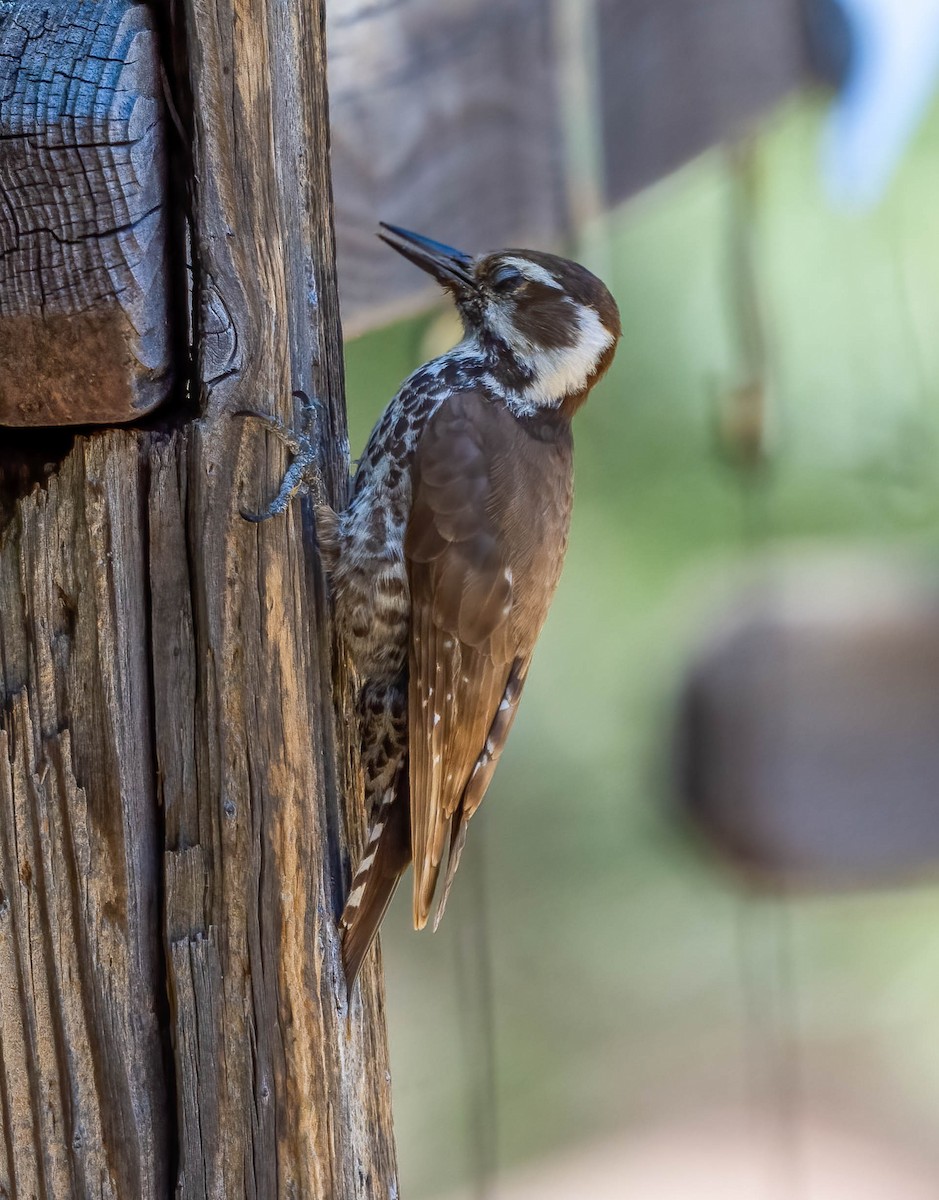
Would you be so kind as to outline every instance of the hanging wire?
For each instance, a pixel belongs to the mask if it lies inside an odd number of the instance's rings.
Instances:
[[[474,853],[463,861],[463,902],[458,909],[456,951],[457,1014],[463,1048],[465,1078],[467,1082],[467,1102],[470,1164],[475,1200],[492,1200],[497,1170],[497,1060],[491,944],[486,883],[486,848],[484,823],[478,822],[474,830]]]
[[[903,245],[899,230],[891,228],[888,248],[897,310],[903,317],[905,361],[910,371],[912,397],[902,429],[901,458],[892,476],[905,490],[907,497],[915,503],[920,518],[935,517],[935,503],[932,486],[935,476],[934,467],[939,430],[936,420],[933,393],[930,384],[930,367],[926,347],[929,343],[930,321],[921,313],[917,298],[917,290],[911,277],[912,262]]]
[[[791,907],[784,895],[755,897],[751,895],[739,897],[736,904],[737,959],[745,1012],[744,1029],[748,1093],[755,1129],[761,1130],[765,1119],[770,1129],[766,1200],[796,1200],[806,1191],[802,1155],[801,1122],[802,1089],[792,915]]]
[[[606,198],[606,173],[604,148],[598,12],[596,0],[551,0],[551,20],[563,148],[567,208],[577,260],[608,281],[615,276],[615,261],[610,233],[609,207]]]
[[[612,247],[606,215],[602,138],[601,133],[596,0],[552,0],[551,14],[557,70],[569,213],[578,259],[606,278],[613,274]],[[474,826],[474,853],[465,859],[463,893],[466,903],[459,907],[458,923],[456,985],[468,1094],[469,1141],[475,1200],[491,1200],[498,1168],[497,1054],[491,947],[486,885],[486,850],[483,826]]]
[[[745,1012],[745,1047],[750,1100],[755,1115],[769,1117],[772,1145],[767,1200],[795,1200],[805,1191],[801,1141],[801,1066],[798,1051],[796,988],[791,905],[783,890],[773,894],[742,894],[737,903],[737,954]],[[748,553],[766,545],[772,535],[771,494],[775,425],[769,389],[769,352],[757,262],[757,216],[759,205],[759,162],[756,141],[746,137],[727,148],[730,195],[728,235],[728,292],[732,322],[738,338],[739,383],[718,397],[715,415],[719,456],[740,483],[741,542]]]
[[[727,170],[730,186],[727,241],[728,297],[731,323],[737,337],[738,381],[716,397],[715,410],[718,455],[739,481],[742,501],[742,540],[748,549],[765,542],[771,533],[766,500],[768,477],[771,470],[775,429],[768,390],[769,358],[762,301],[756,266],[756,216],[759,188],[759,168],[756,145],[752,137],[731,145],[727,150]]]

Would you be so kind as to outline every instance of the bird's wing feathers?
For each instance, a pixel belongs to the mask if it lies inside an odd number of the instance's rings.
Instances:
[[[450,840],[447,870],[443,893],[438,905],[434,921],[435,931],[443,917],[449,894],[459,863],[466,837],[469,820],[483,799],[515,717],[530,660],[530,654],[524,658],[516,658],[513,663],[500,701],[482,750],[474,765],[458,806],[450,819]]]
[[[413,464],[413,499],[405,546],[411,592],[412,628],[409,662],[409,745],[415,924],[422,928],[429,912],[447,838],[452,824],[451,877],[458,861],[465,822],[479,804],[508,731],[535,642],[557,582],[566,539],[570,502],[570,441],[562,435],[548,440],[531,439],[508,411],[476,393],[458,393],[443,404],[425,428]]]

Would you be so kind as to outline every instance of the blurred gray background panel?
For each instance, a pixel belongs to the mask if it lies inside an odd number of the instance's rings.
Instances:
[[[597,54],[607,196],[613,204],[648,185],[719,140],[745,131],[752,122],[805,80],[807,65],[801,2],[793,0],[598,0]]]
[[[340,288],[347,331],[378,325],[387,314],[419,306],[437,295],[407,262],[380,249],[374,238],[378,219],[400,224],[475,252],[510,244],[545,245],[566,229],[563,164],[549,6],[537,0],[407,0],[379,5],[362,0],[338,0],[329,7],[331,127]]]
[[[805,79],[808,68],[801,0],[600,0],[567,10],[543,0],[335,0],[329,7],[331,130],[340,289],[347,332],[358,333],[425,306],[433,294],[405,263],[377,251],[372,238],[378,219],[401,224],[474,252],[506,245],[555,246],[572,231],[569,197],[585,184],[575,176],[588,125],[600,124],[598,178],[606,203],[615,204],[724,138],[735,137]]]

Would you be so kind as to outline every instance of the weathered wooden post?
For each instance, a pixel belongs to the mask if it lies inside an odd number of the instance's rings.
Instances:
[[[356,809],[347,681],[334,655],[308,506],[257,528],[238,515],[271,493],[285,464],[280,445],[230,415],[238,408],[263,408],[293,420],[291,390],[302,387],[324,401],[323,484],[336,500],[347,479],[340,336],[334,280],[322,7],[319,2],[177,5],[173,96],[187,144],[193,367],[177,349],[186,333],[187,255],[163,157],[167,122],[153,13],[130,0],[15,0],[0,8],[0,514],[0,1191],[11,1196],[100,1197],[383,1197],[396,1195],[379,971],[368,966],[350,1009],[341,979],[335,926],[351,841],[362,834]],[[87,429],[131,420],[162,402],[175,375],[175,392],[142,425]]]

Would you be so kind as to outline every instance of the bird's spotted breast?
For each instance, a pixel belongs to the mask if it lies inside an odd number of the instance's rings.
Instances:
[[[388,405],[370,437],[355,474],[352,502],[339,518],[336,536],[340,548],[331,581],[338,623],[360,679],[396,681],[405,666],[410,622],[410,598],[403,546],[411,503],[411,469],[414,454],[425,426],[449,394],[471,386],[480,369],[477,356],[457,352],[424,365],[410,377]]]

